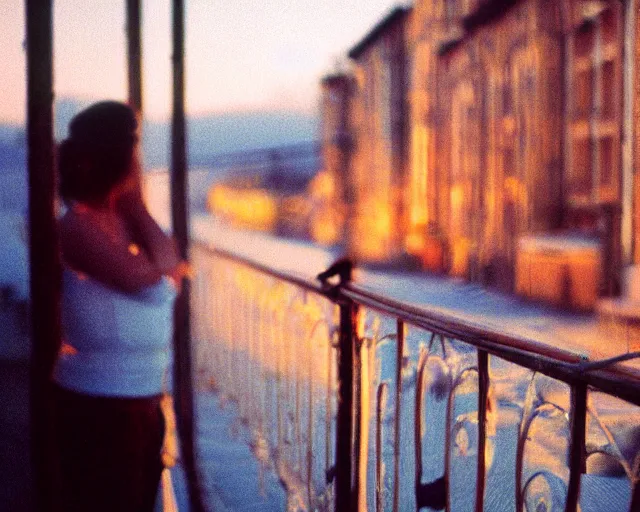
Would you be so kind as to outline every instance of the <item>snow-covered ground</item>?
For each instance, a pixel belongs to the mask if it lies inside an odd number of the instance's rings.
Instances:
[[[511,295],[501,294],[461,280],[419,273],[361,270],[355,272],[354,284],[364,290],[433,312],[441,313],[487,330],[525,339],[529,342],[560,349],[594,360],[627,353],[629,349],[629,333],[612,321],[590,314],[566,312],[523,300]],[[301,277],[311,279],[324,270],[335,260],[338,254],[305,242],[281,239],[262,233],[236,230],[207,214],[192,216],[191,231],[193,240],[243,257],[269,267]],[[640,359],[620,364],[640,370]],[[170,222],[167,216],[163,221],[168,228]]]
[[[497,293],[457,280],[418,274],[358,270],[354,284],[366,290],[429,311],[434,311],[487,330],[525,338],[532,346],[549,347],[592,360],[627,352],[627,340],[596,316],[563,312]],[[490,358],[490,368],[493,406],[490,416],[493,431],[488,438],[487,510],[514,510],[514,486],[515,450],[519,424],[525,409],[546,403],[555,407],[548,410],[543,406],[540,418],[534,421],[526,444],[524,478],[540,473],[531,483],[529,496],[543,496],[549,510],[562,510],[567,477],[569,386],[540,375],[533,380],[532,372],[496,358]],[[191,222],[192,239],[197,243],[230,252],[271,268],[311,280],[335,259],[336,254],[309,244],[280,239],[264,234],[235,230],[208,215],[195,215]],[[443,468],[442,427],[437,427],[437,416],[442,414],[442,398],[424,397],[427,419],[414,418],[419,360],[430,334],[410,326],[407,336],[403,369],[401,472],[400,508],[409,507],[414,499],[412,480],[415,475],[413,433],[414,421],[425,421],[423,462],[427,465],[423,481],[436,479]],[[363,393],[361,406],[364,441],[360,456],[368,461],[360,472],[364,488],[362,498],[372,507],[375,500],[376,420],[376,398],[382,384],[391,388],[382,412],[384,485],[387,501],[393,488],[392,471],[394,456],[392,442],[394,407],[393,390],[395,363],[394,352],[364,347],[362,357]],[[604,447],[621,458],[629,471],[638,455],[640,414],[639,408],[597,393],[590,393],[588,439],[590,446]],[[471,384],[456,392],[453,405],[454,421],[461,437],[456,437],[451,469],[452,510],[465,510],[473,505],[475,450],[475,386]],[[244,368],[260,366],[242,338],[252,334],[234,326],[233,356],[217,354],[218,365],[226,356],[241,373],[235,377],[233,368],[230,377],[241,401],[251,395],[249,388],[276,388],[271,410],[284,403],[284,416],[298,417],[297,405],[287,404],[291,397],[286,379],[295,380],[294,371],[298,363],[292,362],[281,378],[267,377],[274,364],[263,365],[262,380],[245,380]],[[583,477],[582,509],[597,511],[607,504],[610,510],[626,510],[631,487],[622,467],[596,456],[589,461],[589,473]],[[475,351],[463,343],[446,342],[448,357],[440,353],[436,358],[455,378],[462,369],[476,365]],[[378,337],[395,332],[395,320],[367,311],[364,328],[367,335],[377,330]],[[290,345],[296,338],[293,332],[284,335],[274,353],[295,351]],[[221,338],[203,340],[199,342],[227,345],[223,328]],[[278,440],[265,433],[272,447],[281,452]],[[427,386],[440,386],[437,375],[427,378]],[[637,360],[623,363],[631,372],[638,369]],[[233,291],[213,288],[230,301]],[[262,424],[266,418],[248,417],[249,424]],[[227,365],[213,367],[214,375]],[[212,322],[226,322],[216,315]]]

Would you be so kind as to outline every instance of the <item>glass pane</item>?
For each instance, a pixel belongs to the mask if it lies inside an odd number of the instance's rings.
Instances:
[[[471,511],[475,510],[475,491],[477,483],[478,435],[478,387],[477,352],[473,346],[450,339],[444,347],[447,351],[446,360],[451,371],[451,386],[447,416],[449,427],[447,433],[449,437],[448,455],[450,459],[449,475],[450,497],[450,510]]]
[[[568,187],[570,194],[579,195],[590,195],[592,190],[592,147],[591,140],[587,138],[581,139],[574,138],[572,141],[571,154],[571,168],[569,176],[569,182]]]
[[[54,135],[57,142],[67,137],[69,123],[74,116],[92,103],[106,98],[126,102],[127,90],[126,34],[122,27],[125,25],[125,10],[123,5],[105,0],[100,0],[90,4],[75,4],[71,2],[54,2],[53,24],[55,95],[55,112]],[[99,56],[100,62],[97,66],[96,56]]]
[[[477,357],[475,347],[416,328],[408,327],[403,362],[403,381],[400,464],[400,497],[399,510],[415,510],[416,499],[423,508],[436,510],[444,507],[448,498],[451,510],[474,510],[478,436]],[[445,474],[449,483],[449,499],[444,484]],[[418,484],[418,496],[413,482]]]
[[[618,176],[617,161],[615,153],[615,147],[613,138],[608,137],[599,140],[598,143],[599,148],[598,149],[600,164],[600,186],[607,187],[611,187],[616,185],[615,180]]]
[[[429,395],[425,393],[425,398],[419,402],[417,396],[419,385],[419,378],[420,356],[424,347],[428,346],[432,336],[430,332],[407,325],[404,345],[402,371],[402,385],[400,434],[401,440],[399,458],[399,510],[415,510],[416,497],[415,493],[416,465],[416,457],[419,452],[418,445],[421,449],[426,446],[421,435],[424,431],[422,427],[418,433],[420,437],[416,440],[416,431],[414,427],[418,425],[426,427],[424,420],[419,417],[420,411],[424,411],[423,418],[433,414],[430,404],[424,402]],[[427,480],[428,475],[424,474],[423,481]],[[441,451],[444,444],[439,444]],[[424,461],[425,453],[423,448],[423,459]],[[442,470],[441,466],[438,470]]]
[[[490,384],[489,401],[487,410],[486,475],[486,481],[484,510],[490,511],[497,510],[508,512],[515,511],[514,499],[516,486],[515,482],[518,436],[527,389],[527,384],[531,379],[532,373],[528,370],[495,357],[489,357]]]
[[[595,40],[595,33],[593,25],[587,25],[580,28],[575,34],[573,39],[574,45],[574,52],[575,58],[591,58]]]
[[[602,94],[601,101],[600,118],[607,121],[614,120],[619,109],[620,96],[617,92],[622,90],[622,84],[618,82],[618,73],[616,73],[616,62],[610,60],[603,63],[601,67],[601,86]]]
[[[0,267],[0,382],[0,402],[2,406],[0,412],[0,473],[0,503],[5,510],[31,510],[33,506],[31,469],[28,456],[30,448],[29,399],[30,375],[30,354],[31,350],[30,333],[28,255],[26,218],[20,210],[11,208],[0,212],[0,256],[2,263]],[[22,178],[24,173],[15,173],[16,178]]]
[[[609,2],[609,8],[604,11],[600,17],[599,20],[601,28],[602,42],[605,44],[613,43],[619,46],[621,39],[621,34],[622,28],[621,24],[622,8],[622,2]]]
[[[563,383],[496,357],[489,357],[490,386],[487,421],[487,474],[484,510],[513,511],[517,510],[559,512],[565,509],[569,472],[567,464],[570,431],[569,418],[570,388]]]
[[[559,511],[564,510],[565,505],[569,472],[567,465],[570,433],[569,416],[569,388],[566,384],[538,374],[529,387],[521,425],[521,432],[524,437],[524,455],[521,488],[526,510],[536,510]]]
[[[591,67],[575,72],[574,80],[573,99],[573,111],[574,117],[590,117],[593,106],[593,71]]]

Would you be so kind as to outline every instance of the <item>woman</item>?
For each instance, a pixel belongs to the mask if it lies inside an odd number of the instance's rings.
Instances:
[[[65,511],[152,511],[162,469],[161,455],[164,427],[159,401],[167,368],[172,327],[172,307],[182,268],[173,243],[152,219],[142,201],[139,186],[139,165],[137,149],[137,123],[133,111],[126,105],[114,102],[100,102],[81,112],[70,123],[69,136],[59,147],[58,161],[60,194],[68,208],[58,223],[63,262],[62,317],[64,340],[54,371],[54,379],[57,389],[57,423],[61,462],[62,490]]]

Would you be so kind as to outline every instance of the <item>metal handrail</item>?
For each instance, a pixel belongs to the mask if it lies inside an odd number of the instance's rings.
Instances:
[[[212,247],[206,244],[197,243],[198,247],[218,256],[230,260],[248,267],[259,272],[300,287],[306,290],[323,296],[329,298],[333,297],[333,293],[325,288],[316,280],[295,275],[284,271],[277,270],[253,260],[233,253],[228,251]]]
[[[498,332],[460,318],[453,314],[433,311],[368,291],[354,283],[345,283],[334,288],[323,286],[318,280],[299,276],[289,272],[275,269],[251,259],[198,242],[199,247],[221,257],[246,266],[252,269],[335,301],[348,300],[390,316],[394,316],[414,326],[460,340],[501,358],[568,383],[581,382],[640,406],[640,372],[633,368],[617,365],[612,367],[605,361],[590,361],[572,351],[544,344],[525,338]],[[616,362],[638,357],[635,353],[611,359]]]
[[[363,290],[356,285],[350,283],[341,290],[341,294],[359,304],[376,310],[381,313],[394,316],[423,329],[434,331],[470,344],[491,354],[569,384],[581,382],[640,406],[640,372],[633,368],[622,366],[613,366],[609,364],[639,357],[638,352],[602,361],[589,361],[580,355],[561,348],[539,343],[529,339],[497,332],[459,318],[452,314],[431,311]]]

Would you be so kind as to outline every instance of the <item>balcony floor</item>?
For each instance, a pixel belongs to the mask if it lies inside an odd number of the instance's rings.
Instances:
[[[240,421],[235,405],[224,400],[217,394],[211,391],[201,390],[196,393],[196,419],[197,458],[207,509],[217,512],[246,511],[277,512],[288,510],[285,490],[280,483],[272,468],[263,468],[251,450],[249,442],[250,436],[246,428]]]

